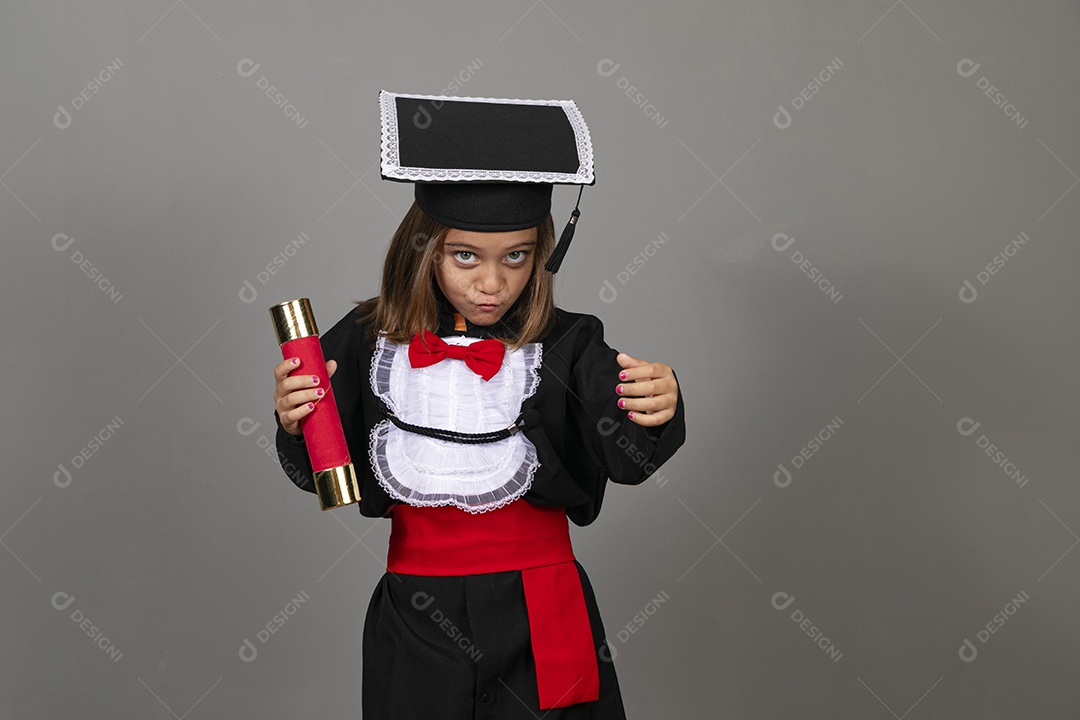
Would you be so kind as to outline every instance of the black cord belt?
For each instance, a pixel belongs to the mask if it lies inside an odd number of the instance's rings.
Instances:
[[[378,398],[379,409],[384,416],[401,429],[434,438],[444,440],[467,444],[491,443],[508,438],[528,427],[536,425],[539,415],[535,410],[523,411],[511,426],[500,430],[482,433],[463,433],[455,431],[421,426],[408,423],[395,416],[382,398]]]

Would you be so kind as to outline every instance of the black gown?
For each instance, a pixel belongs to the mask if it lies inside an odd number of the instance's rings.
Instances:
[[[593,590],[583,567],[574,559],[581,581],[598,660],[600,699],[540,712],[526,605],[520,570],[459,576],[427,576],[385,572],[376,585],[367,608],[363,633],[362,716],[376,720],[456,720],[460,718],[580,720],[625,720],[620,690]],[[600,510],[607,480],[626,485],[641,484],[675,453],[685,440],[683,396],[679,390],[675,415],[663,425],[648,429],[626,418],[626,411],[617,406],[618,354],[603,341],[603,325],[597,317],[556,309],[557,325],[543,340],[538,387],[521,405],[522,411],[536,409],[540,421],[524,429],[539,461],[526,491],[517,499],[564,508],[569,519],[581,527],[594,521]],[[360,482],[359,512],[366,517],[390,517],[397,502],[375,478],[368,452],[373,428],[383,418],[370,371],[374,350],[363,340],[356,306],[319,338],[326,359],[338,362],[331,382],[351,457]],[[314,493],[312,470],[302,436],[289,435],[281,426],[275,410],[277,451],[284,471],[299,488]],[[508,329],[502,320],[491,326],[477,326],[466,320],[466,331],[454,331],[454,309],[436,286],[441,316],[438,337],[461,336],[483,339]]]

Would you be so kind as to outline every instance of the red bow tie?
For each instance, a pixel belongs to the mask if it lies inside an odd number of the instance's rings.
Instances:
[[[492,338],[476,341],[467,346],[450,344],[425,328],[422,333],[430,349],[425,348],[419,332],[414,335],[409,346],[409,359],[413,368],[429,366],[442,360],[446,357],[463,359],[467,366],[486,381],[490,380],[500,369],[505,352],[505,345],[499,340]]]

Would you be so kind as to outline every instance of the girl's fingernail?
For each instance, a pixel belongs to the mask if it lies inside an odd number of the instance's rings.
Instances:
[[[628,414],[628,418],[631,419],[633,419],[634,415],[633,412],[629,412]]]
[[[624,380],[626,379],[626,375],[625,371],[619,373],[621,374],[619,375],[620,379]]]
[[[292,364],[296,366],[299,362],[299,358],[293,358],[292,360]]]
[[[619,385],[618,387],[617,385],[616,392],[620,394],[621,394],[623,389],[621,385]]]
[[[322,388],[318,388],[316,391],[316,395],[321,396],[324,394],[324,390]]]
[[[308,403],[307,405],[308,409],[313,409],[314,405],[312,403]]]
[[[312,375],[312,380],[314,383],[318,383],[319,381],[319,379],[317,375]]]
[[[624,399],[619,399],[618,404],[618,405],[620,408],[624,408],[625,407],[625,403]]]

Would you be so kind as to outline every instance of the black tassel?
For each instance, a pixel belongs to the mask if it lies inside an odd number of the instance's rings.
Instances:
[[[579,190],[579,197],[571,216],[563,231],[555,248],[545,265],[545,269],[553,273],[557,272],[572,240],[580,213],[578,207],[583,189],[583,185]]]

